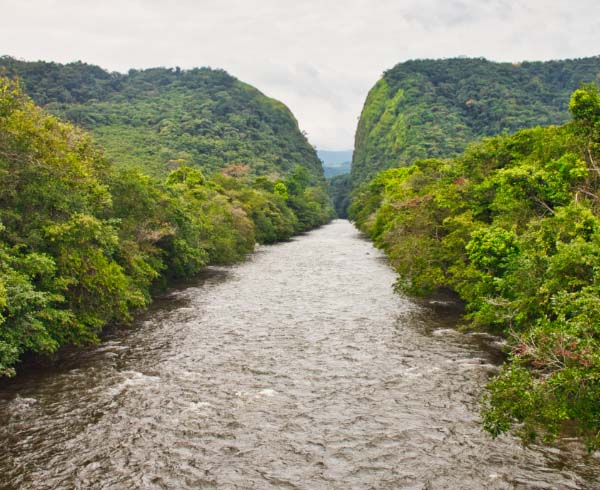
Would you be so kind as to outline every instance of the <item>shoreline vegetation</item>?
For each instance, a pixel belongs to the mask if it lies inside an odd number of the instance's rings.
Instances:
[[[369,93],[357,129],[351,173],[325,180],[319,159],[287,107],[221,70],[161,68],[114,73],[83,63],[24,62],[0,56],[0,376],[13,377],[23,354],[48,355],[63,347],[97,343],[104,326],[126,324],[170,283],[194,277],[208,265],[239,262],[259,244],[275,243],[328,222],[335,216],[351,219],[389,258],[398,275],[397,290],[415,297],[427,297],[440,291],[453,291],[465,305],[465,318],[473,328],[487,328],[507,338],[507,362],[487,387],[482,402],[483,427],[494,436],[513,430],[525,441],[549,441],[574,428],[592,450],[600,447],[600,94],[595,82],[600,69],[600,57],[541,63],[493,63],[483,59],[417,60],[403,63],[386,72]]]
[[[244,165],[233,165],[214,170],[207,176],[198,168],[182,164],[162,177],[146,175],[145,169],[132,165],[121,167],[112,164],[88,133],[51,115],[24,95],[18,83],[8,78],[0,79],[0,375],[13,376],[21,355],[27,352],[42,354],[55,352],[61,346],[94,343],[106,324],[130,322],[133,313],[149,305],[153,292],[160,291],[170,281],[192,277],[209,264],[226,264],[241,260],[254,249],[255,243],[273,243],[329,221],[334,214],[324,184],[305,167],[297,165],[280,177],[257,175]]]
[[[587,84],[574,92],[569,103],[572,121],[560,126],[537,127],[486,139],[470,145],[462,155],[447,159],[437,158],[418,160],[411,165],[384,170],[352,191],[349,218],[387,254],[398,275],[396,290],[416,296],[427,296],[442,288],[455,291],[465,303],[466,318],[474,328],[486,327],[508,338],[508,359],[499,375],[488,384],[482,403],[483,426],[493,437],[513,429],[525,441],[550,441],[573,427],[592,450],[600,446],[600,95],[596,85]]]

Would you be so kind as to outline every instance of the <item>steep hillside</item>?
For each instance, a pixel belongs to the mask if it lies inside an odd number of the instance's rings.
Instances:
[[[352,185],[349,173],[344,173],[333,176],[327,180],[328,184],[328,192],[333,204],[336,214],[338,218],[346,219],[348,216],[348,208],[351,202],[351,197]]]
[[[598,80],[600,72],[600,57],[573,60],[542,62],[496,63],[481,59],[417,60],[399,64],[386,72],[369,93],[358,124],[352,168],[352,181],[355,186],[374,177],[377,172],[387,168],[406,165],[422,158],[455,156],[464,150],[468,143],[479,138],[539,125],[562,124],[568,120],[568,103],[570,94],[582,83]]]
[[[24,62],[6,56],[0,58],[0,74],[20,77],[24,90],[34,101],[54,114],[92,131],[96,139],[105,149],[108,157],[121,167],[141,166],[153,175],[162,176],[183,164],[198,167],[208,173],[233,165],[232,172],[279,177],[291,175],[297,165],[307,167],[312,183],[321,182],[323,174],[320,162],[314,149],[299,130],[297,121],[285,105],[265,95],[223,71],[206,68],[187,70],[159,68],[143,70],[131,70],[126,74],[110,73],[98,67],[79,62],[65,65],[45,62]]]

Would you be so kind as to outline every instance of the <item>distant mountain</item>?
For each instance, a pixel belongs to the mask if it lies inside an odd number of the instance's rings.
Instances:
[[[324,174],[326,178],[330,178],[336,176],[345,174],[349,174],[351,169],[351,161],[347,161],[342,163],[336,164],[323,165]]]
[[[91,131],[110,159],[122,167],[141,166],[152,175],[161,176],[183,164],[199,167],[208,173],[230,166],[236,171],[277,178],[291,175],[297,165],[307,168],[312,183],[323,182],[323,169],[315,151],[299,129],[297,121],[285,105],[264,95],[253,87],[238,80],[224,71],[205,68],[187,70],[160,68],[130,70],[127,74],[111,73],[99,67],[79,62],[66,65],[48,62],[26,62],[5,56],[0,58],[0,73],[20,78],[25,92],[37,103],[56,115]]]
[[[317,154],[320,159],[325,165],[330,166],[335,166],[352,161],[353,150],[317,150]]]
[[[437,157],[449,158],[460,154],[469,143],[482,137],[539,125],[563,124],[569,119],[568,106],[570,94],[584,82],[594,82],[600,80],[600,56],[571,60],[542,62],[496,63],[481,59],[417,60],[401,63],[386,72],[369,92],[358,124],[351,175],[353,187],[371,179],[380,171],[387,168],[407,165],[418,159]]]
[[[330,178],[336,176],[350,173],[353,150],[317,150],[317,155],[323,163],[324,174],[326,178]]]

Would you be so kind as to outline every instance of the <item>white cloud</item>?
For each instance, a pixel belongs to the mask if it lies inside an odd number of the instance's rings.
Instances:
[[[600,54],[600,3],[595,0],[392,0],[117,0],[0,0],[0,52],[28,60],[41,59],[63,62],[82,60],[113,70],[126,71],[129,67],[178,66],[186,68],[197,66],[221,67],[270,96],[280,99],[292,109],[312,143],[323,148],[348,148],[352,146],[356,122],[367,92],[385,69],[410,58],[438,58],[466,55],[506,61],[555,59]]]

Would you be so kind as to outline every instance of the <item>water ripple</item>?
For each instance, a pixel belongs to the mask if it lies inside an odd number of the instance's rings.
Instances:
[[[478,401],[483,384],[498,369],[500,340],[491,336],[462,333],[454,329],[456,316],[448,304],[420,305],[391,292],[395,276],[381,255],[345,221],[337,222],[284,244],[260,248],[247,262],[231,268],[211,268],[198,281],[175,290],[160,300],[132,328],[113,333],[107,342],[95,348],[66,353],[52,366],[23,373],[20,378],[0,385],[0,487],[8,489],[253,489],[598,489],[600,464],[597,454],[587,455],[576,440],[565,440],[555,447],[523,447],[510,435],[492,441],[480,428]]]

